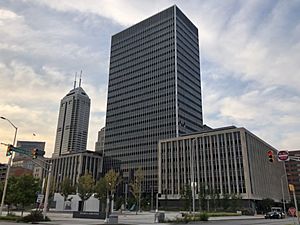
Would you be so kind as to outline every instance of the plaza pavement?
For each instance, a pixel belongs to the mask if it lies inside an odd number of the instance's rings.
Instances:
[[[57,225],[92,225],[105,224],[104,220],[96,219],[84,219],[72,218],[72,214],[68,213],[59,213],[49,212],[48,217],[52,220],[48,222],[43,222],[40,224]],[[135,212],[125,212],[121,213],[117,212],[118,216],[118,224],[131,224],[129,225],[142,224],[146,225],[151,224],[156,224],[158,225],[163,224],[167,223],[155,223],[154,218],[156,213],[152,212],[139,212],[136,216]],[[220,217],[212,217],[208,219],[214,221],[219,220],[235,220],[239,219],[239,220],[243,219],[247,220],[252,219],[262,219],[264,215],[260,215],[256,216],[242,216]],[[174,219],[177,217],[181,217],[181,212],[165,212],[166,219]]]
[[[38,224],[51,225],[96,225],[105,224],[104,220],[98,219],[89,219],[73,218],[71,212],[67,213],[63,212],[57,212],[51,211],[46,214],[52,220],[47,222],[41,222]],[[136,216],[135,212],[129,212],[127,211],[122,213],[118,212],[114,213],[118,215],[118,224],[135,225],[139,224],[140,225],[144,225],[153,224],[162,225],[162,224],[166,225],[166,223],[155,223],[154,218],[155,220],[155,212],[139,212]],[[215,221],[242,220],[246,220],[261,219],[265,217],[262,214],[257,216],[237,216],[215,217],[210,217],[209,220],[211,221]],[[171,212],[167,211],[169,212],[165,212],[165,219],[174,219],[177,217],[181,218],[181,212]],[[1,225],[6,225],[5,221],[0,221]],[[17,215],[22,214],[19,212],[13,212]],[[28,214],[28,212],[24,212],[24,215]],[[8,224],[14,224],[9,222]],[[22,223],[17,223],[20,225]]]

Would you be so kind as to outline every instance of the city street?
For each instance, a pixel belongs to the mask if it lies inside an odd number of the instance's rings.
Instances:
[[[189,224],[196,224],[219,225],[269,225],[290,225],[294,224],[293,218],[288,218],[280,220],[276,219],[264,219],[262,215],[257,216],[253,216],[219,217],[211,217],[208,221],[192,222]],[[90,219],[78,219],[72,218],[72,214],[68,213],[49,213],[48,215],[52,221],[39,223],[41,224],[54,225],[93,225],[104,224],[104,220]],[[128,212],[123,214],[119,215],[119,224],[138,224],[142,225],[155,224],[161,225],[162,224],[168,224],[166,223],[154,223],[154,212],[143,212],[136,215],[132,212]],[[172,219],[181,215],[179,212],[166,212],[166,219]],[[23,225],[23,223],[13,223],[9,222],[1,221],[1,225],[12,225],[14,224]],[[294,220],[296,221],[296,217]]]

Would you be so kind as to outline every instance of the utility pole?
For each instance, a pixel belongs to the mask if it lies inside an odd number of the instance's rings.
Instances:
[[[6,194],[8,181],[10,170],[11,165],[13,156],[13,154],[11,154],[8,161],[6,174],[5,178],[5,182],[4,184],[2,197],[0,209],[0,217],[2,214],[3,208]],[[0,118],[9,122],[11,126],[13,126],[15,129],[14,137],[13,142],[13,146],[15,146],[16,142],[16,138],[18,129],[10,120],[6,118],[1,116]]]
[[[50,188],[51,177],[52,167],[52,162],[50,162],[49,167],[48,174],[47,185],[46,189],[45,198],[43,212],[44,219],[46,218],[47,214],[48,201]]]

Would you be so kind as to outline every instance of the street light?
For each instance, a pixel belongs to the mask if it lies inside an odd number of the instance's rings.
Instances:
[[[193,212],[193,216],[195,216],[195,190],[196,182],[194,180],[194,151],[196,150],[196,146],[195,145],[196,140],[194,137],[192,140],[191,154],[190,158],[191,156],[191,178],[192,194],[192,202]]]
[[[283,202],[284,213],[286,213],[285,196],[284,195],[283,181],[282,178],[287,176],[285,175],[287,174],[283,174],[280,179],[281,183],[282,194]]]
[[[2,215],[3,207],[5,199],[5,195],[6,195],[8,179],[11,165],[11,161],[12,161],[13,154],[11,154],[11,156],[9,158],[7,166],[7,170],[5,180],[3,191],[1,203],[0,210],[0,216]],[[0,118],[9,122],[15,129],[14,137],[13,142],[13,146],[15,146],[16,139],[17,133],[18,128],[8,119],[4,117],[1,116]]]

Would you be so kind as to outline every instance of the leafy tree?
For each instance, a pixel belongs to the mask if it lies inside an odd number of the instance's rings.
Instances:
[[[81,199],[84,205],[84,201],[85,201],[90,198],[94,191],[94,181],[92,175],[87,173],[79,178],[78,185],[78,194]],[[81,208],[80,210],[84,209],[83,208],[83,204]]]
[[[18,176],[16,185],[17,193],[15,193],[16,197],[15,202],[21,205],[22,209],[21,215],[23,216],[23,212],[26,205],[27,206],[35,202],[36,196],[36,194],[40,189],[39,181],[36,179],[31,175],[25,175],[20,177],[19,178]]]
[[[131,192],[132,193],[136,201],[136,205],[138,205],[136,212],[136,215],[139,209],[140,211],[141,201],[141,196],[142,182],[144,178],[143,172],[141,168],[140,168],[136,171],[135,175],[134,180],[131,184],[130,182]]]
[[[66,201],[68,196],[71,194],[73,194],[77,191],[76,190],[75,186],[72,185],[72,181],[68,178],[65,178],[62,183],[61,186],[61,194],[64,198],[64,201]]]
[[[0,196],[2,196],[3,195],[4,183],[2,180],[0,183]]]
[[[267,198],[263,199],[262,200],[257,202],[257,206],[259,211],[263,212],[267,212],[271,210],[271,208],[274,204],[275,203],[273,199]]]
[[[185,211],[189,210],[189,212],[191,212],[191,208],[192,194],[191,186],[188,184],[187,183],[184,187],[184,188],[181,193],[181,199],[185,200],[184,201],[184,209]]]
[[[20,177],[13,176],[9,177],[8,182],[6,195],[5,202],[8,206],[8,214],[12,204],[17,205],[21,205],[22,211],[21,213],[23,217],[23,215],[24,207],[34,203],[36,198],[36,194],[40,189],[40,185],[38,180],[36,179],[31,175],[25,175]]]
[[[230,195],[228,193],[224,193],[223,195],[222,202],[222,206],[225,211],[229,208],[230,204]]]
[[[200,183],[199,186],[200,184],[199,189],[199,207],[200,211],[203,211],[205,207],[206,204],[205,204],[207,201],[208,192],[206,188],[206,184]]]
[[[18,196],[16,196],[22,193],[18,193],[19,189],[18,188],[18,177],[12,176],[10,176],[8,180],[6,193],[5,200],[5,204],[9,205],[8,206],[8,215],[10,211],[10,209],[12,204],[16,204],[18,203],[17,198],[18,200]]]
[[[54,197],[54,193],[56,192],[56,187],[55,180],[53,177],[50,181],[49,195],[48,198],[48,206],[50,206],[51,202],[52,202]],[[48,180],[48,176],[44,178],[45,180],[43,190],[43,194],[47,193],[46,192],[47,184]]]
[[[99,178],[101,179],[96,183],[94,193],[95,191],[95,198],[97,198],[100,202],[100,211],[103,211],[104,207],[105,209],[105,204],[107,197],[107,190],[108,192],[106,180],[103,176],[103,178]]]
[[[105,174],[105,178],[107,191],[107,197],[109,200],[109,193],[110,193],[112,201],[112,205],[114,201],[114,196],[117,186],[120,182],[121,181],[120,178],[119,173],[116,172],[112,169]],[[107,210],[109,210],[108,208]]]

